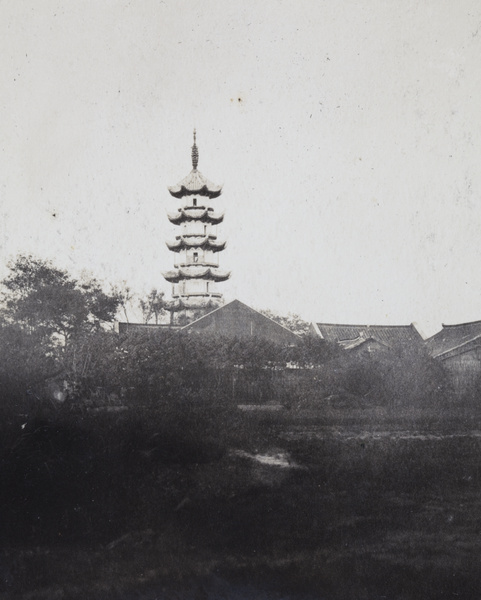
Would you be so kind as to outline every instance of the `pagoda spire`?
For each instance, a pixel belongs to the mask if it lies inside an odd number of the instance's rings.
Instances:
[[[194,127],[193,134],[193,138],[194,144],[193,142],[191,157],[192,155],[192,162],[193,170],[196,171],[198,166],[199,154],[198,149],[196,143],[196,130]]]

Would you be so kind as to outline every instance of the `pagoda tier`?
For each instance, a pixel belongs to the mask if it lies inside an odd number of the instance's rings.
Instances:
[[[213,237],[206,235],[208,236],[177,236],[176,240],[171,242],[166,242],[167,247],[171,250],[175,252],[189,248],[196,248],[210,250],[213,252],[218,252],[223,250],[226,245],[226,241],[219,241]]]
[[[168,220],[174,224],[181,224],[185,222],[198,220],[212,224],[220,224],[223,220],[224,216],[224,212],[214,212],[214,209],[209,207],[196,207],[192,206],[192,207],[179,208],[177,212],[172,213],[168,213]]]
[[[172,290],[173,302],[170,310],[174,311],[214,308],[222,304],[222,295],[217,288],[217,283],[225,281],[230,277],[230,272],[219,268],[217,256],[226,246],[226,242],[217,239],[217,225],[223,222],[224,213],[215,209],[211,202],[221,194],[222,186],[216,185],[205,178],[197,169],[199,155],[194,131],[194,144],[192,148],[192,172],[176,186],[168,188],[171,195],[181,200],[181,206],[174,212],[167,213],[168,219],[175,225],[179,226],[180,230],[174,241],[166,241],[168,249],[175,253],[176,258],[173,270],[163,273],[164,278],[173,284]]]
[[[187,279],[179,279],[178,283],[173,283],[172,296],[175,299],[181,299],[187,301],[194,298],[196,303],[206,301],[211,298],[222,299],[222,294],[218,289],[216,283],[211,280],[189,278]]]
[[[195,266],[181,267],[168,272],[163,273],[164,278],[171,283],[177,283],[184,279],[198,279],[211,280],[217,282],[226,281],[230,276],[230,272],[228,271],[213,267]]]
[[[181,198],[185,196],[197,194],[211,198],[216,198],[222,193],[222,186],[214,184],[208,180],[195,168],[194,168],[189,175],[176,185],[168,188],[171,195],[177,198]]]

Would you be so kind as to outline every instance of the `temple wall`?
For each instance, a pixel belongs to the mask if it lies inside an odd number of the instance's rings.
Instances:
[[[481,348],[477,347],[467,352],[450,357],[442,361],[444,367],[447,372],[456,394],[463,395],[471,391],[479,383],[481,376]]]

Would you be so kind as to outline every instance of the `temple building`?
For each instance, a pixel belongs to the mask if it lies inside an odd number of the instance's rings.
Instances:
[[[385,351],[400,345],[422,346],[424,342],[422,336],[416,328],[414,324],[406,325],[352,325],[338,324],[312,323],[310,333],[327,341],[336,343],[343,349],[347,351],[365,354],[371,354]]]
[[[442,324],[442,330],[426,340],[426,347],[430,355],[441,363],[451,382],[453,389],[458,396],[462,396],[466,394],[478,394],[481,382],[481,321],[451,325]]]
[[[213,334],[244,339],[256,337],[269,340],[280,345],[297,345],[301,339],[297,334],[242,302],[236,299],[204,315],[180,329],[187,332]]]
[[[217,226],[223,221],[224,213],[216,209],[214,201],[221,195],[222,187],[211,182],[198,171],[199,152],[196,143],[196,133],[194,129],[194,142],[192,148],[192,171],[176,185],[168,188],[171,195],[180,201],[180,205],[176,211],[168,214],[169,221],[180,228],[175,240],[167,242],[167,246],[174,254],[174,269],[163,273],[164,278],[172,284],[172,301],[169,308],[172,316],[177,313],[179,322],[184,318],[192,319],[223,305],[223,296],[217,285],[230,277],[230,272],[219,267],[218,255],[226,247],[226,242],[217,238]]]

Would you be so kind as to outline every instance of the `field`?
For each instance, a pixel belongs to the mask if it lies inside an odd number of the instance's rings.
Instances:
[[[473,408],[407,411],[337,407],[263,412],[184,405],[179,423],[179,411],[166,413],[153,408],[115,413],[78,411],[45,410],[24,422],[21,414],[3,425],[2,480],[2,598],[9,599],[190,599],[344,599],[478,598],[481,594],[481,575],[478,564],[481,551],[481,414]]]

